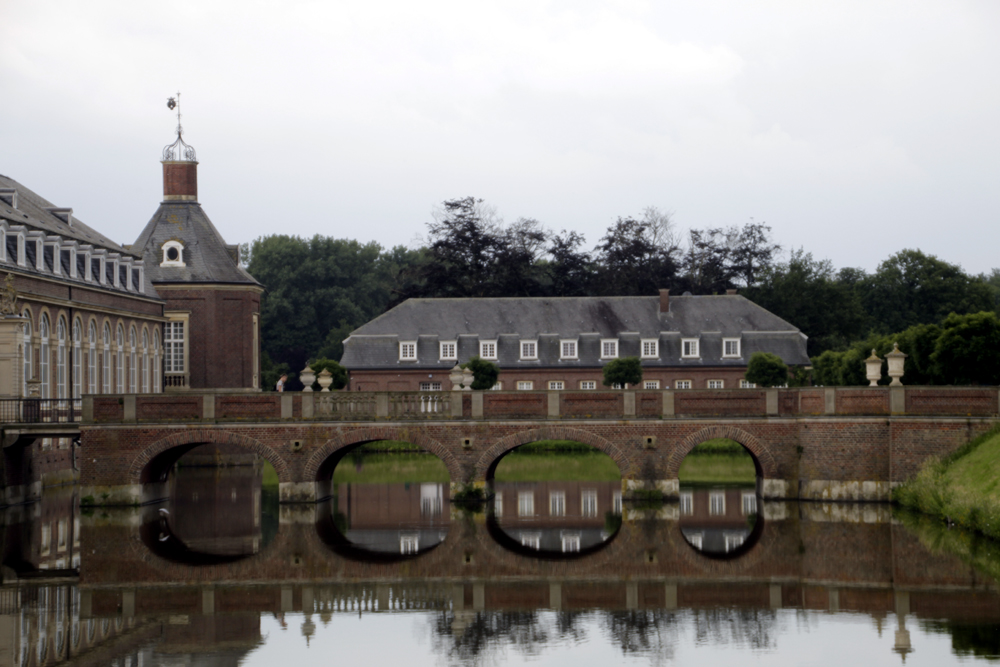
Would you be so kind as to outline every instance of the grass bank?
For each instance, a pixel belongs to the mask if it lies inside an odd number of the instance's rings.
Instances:
[[[950,521],[995,539],[1000,539],[1000,424],[986,433],[974,439],[947,457],[928,461],[914,478],[893,490],[893,500],[906,507]]]
[[[495,480],[501,482],[580,481],[617,481],[621,479],[621,474],[616,464],[609,456],[587,445],[573,441],[557,440],[546,440],[525,445],[517,448],[503,458],[497,466],[494,475]]]
[[[684,458],[679,471],[679,478],[682,484],[687,485],[747,484],[752,485],[756,479],[756,471],[752,456],[740,444],[728,439],[715,439],[699,444]]]

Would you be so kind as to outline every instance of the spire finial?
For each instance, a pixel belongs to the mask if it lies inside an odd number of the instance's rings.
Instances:
[[[174,143],[164,148],[163,155],[163,161],[196,161],[196,155],[194,149],[183,141],[182,137],[183,131],[181,120],[180,98],[181,94],[178,90],[175,97],[168,97],[167,106],[172,111],[176,109],[177,117],[177,129],[176,127],[177,138]]]
[[[177,117],[177,126],[176,131],[179,139],[181,137],[183,132],[181,122],[181,117],[180,100],[181,94],[179,90],[176,94],[176,98],[172,97],[168,98],[167,107],[173,111],[176,107]]]

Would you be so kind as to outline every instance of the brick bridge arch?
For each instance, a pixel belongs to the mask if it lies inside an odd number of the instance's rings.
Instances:
[[[623,450],[608,440],[587,430],[555,426],[546,426],[510,434],[499,439],[479,457],[475,470],[475,480],[485,480],[501,457],[511,450],[519,446],[542,440],[570,440],[586,444],[610,456],[618,467],[622,477],[628,476],[631,463]]]
[[[303,481],[321,481],[322,471],[326,470],[324,464],[331,456],[335,456],[338,452],[362,443],[381,440],[396,440],[410,442],[435,455],[444,463],[453,482],[463,481],[461,466],[454,453],[439,442],[425,434],[422,429],[415,429],[392,427],[367,427],[352,430],[332,437],[310,455],[303,469]]]
[[[180,449],[173,462],[187,451],[202,444],[232,444],[257,454],[269,462],[274,468],[278,476],[279,482],[290,482],[291,478],[287,463],[275,450],[253,438],[232,432],[216,429],[183,430],[156,441],[139,452],[131,462],[128,474],[131,484],[143,483],[143,472],[154,459],[171,450]]]
[[[751,433],[731,425],[712,425],[699,430],[686,437],[674,450],[668,460],[666,470],[666,479],[677,479],[679,475],[679,470],[684,458],[699,444],[711,439],[724,438],[738,442],[752,454],[760,476],[765,479],[778,478],[778,471],[776,463],[772,455],[760,439]]]

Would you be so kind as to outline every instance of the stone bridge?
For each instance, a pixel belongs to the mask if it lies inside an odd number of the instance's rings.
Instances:
[[[620,468],[626,494],[639,488],[658,489],[670,497],[678,492],[678,470],[687,452],[706,439],[724,437],[740,442],[754,457],[762,497],[845,500],[887,500],[892,487],[912,476],[927,457],[946,454],[998,422],[1000,395],[996,387],[880,387],[740,390],[372,393],[354,392],[282,394],[187,393],[167,395],[85,396],[79,457],[81,494],[99,504],[134,504],[166,497],[165,483],[174,464],[186,452],[202,444],[224,444],[255,453],[273,465],[280,480],[281,502],[316,502],[330,495],[330,480],[337,462],[353,448],[382,438],[411,442],[440,457],[449,471],[453,487],[487,483],[498,461],[513,448],[542,439],[566,439],[585,443],[609,455]]]

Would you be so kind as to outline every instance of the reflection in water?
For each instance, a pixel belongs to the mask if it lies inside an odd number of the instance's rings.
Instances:
[[[617,531],[621,523],[622,499],[620,482],[547,481],[543,482],[493,482],[494,495],[489,508],[496,523],[505,536],[524,549],[547,554],[570,554],[584,553],[609,541]]]
[[[733,556],[741,554],[753,546],[753,538],[760,533],[762,526],[758,513],[759,499],[754,486],[740,485],[719,485],[710,487],[681,487],[678,508],[680,530],[687,542],[698,551],[709,556]]]
[[[448,532],[450,520],[449,487],[439,483],[410,483],[366,484],[350,483],[336,485],[333,501],[328,505],[335,527],[348,542],[358,549],[375,553],[410,556],[425,552],[443,542]]]

